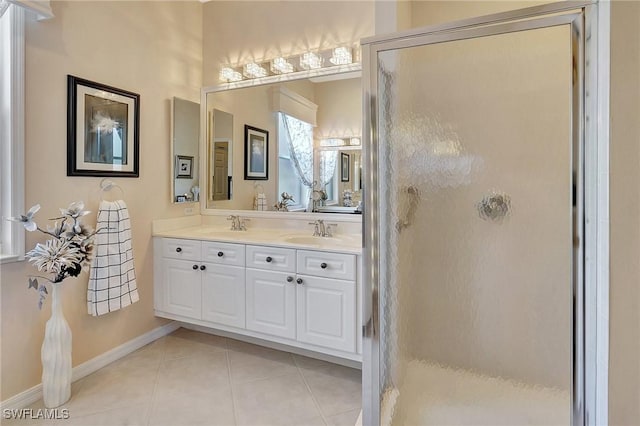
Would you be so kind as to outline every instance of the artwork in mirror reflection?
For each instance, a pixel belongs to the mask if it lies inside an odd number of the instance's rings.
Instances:
[[[200,122],[200,104],[175,97],[173,101],[173,166],[174,170],[173,177],[173,202],[198,202],[200,195],[199,172],[199,144]]]
[[[245,210],[329,211],[353,213],[362,197],[362,189],[359,181],[361,166],[359,139],[361,132],[361,80],[358,74],[307,80],[300,80],[208,93],[206,97],[207,124],[207,208]],[[257,128],[269,135],[262,164],[268,164],[268,174],[258,181],[245,174],[245,124]],[[348,168],[350,173],[347,180],[342,181],[340,158],[340,151],[349,155]],[[282,193],[289,198],[283,204]]]

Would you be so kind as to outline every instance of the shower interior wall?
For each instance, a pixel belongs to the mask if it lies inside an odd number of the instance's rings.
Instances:
[[[392,361],[382,368],[396,388],[402,388],[403,373],[409,360],[418,360],[522,382],[568,390],[570,386],[571,303],[570,270],[571,245],[570,220],[571,149],[570,140],[571,60],[568,28],[550,29],[435,45],[398,53],[385,52],[386,65],[390,69],[393,89],[386,103],[392,120],[386,120],[389,149],[391,172],[384,177],[391,218],[386,237],[392,248],[382,259],[390,259],[385,323],[387,351]],[[510,195],[512,212],[503,223],[484,222],[478,215],[477,202],[494,190]],[[406,188],[417,187],[421,198],[411,225],[399,233],[394,222],[405,216],[411,199]]]

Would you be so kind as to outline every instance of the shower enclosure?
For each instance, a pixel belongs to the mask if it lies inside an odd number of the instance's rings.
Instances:
[[[584,219],[585,146],[588,123],[585,105],[589,59],[585,47],[591,23],[589,3],[565,3],[530,8],[363,41],[367,142],[365,153],[367,193],[365,212],[365,292],[364,425],[577,425],[585,423],[585,358]]]

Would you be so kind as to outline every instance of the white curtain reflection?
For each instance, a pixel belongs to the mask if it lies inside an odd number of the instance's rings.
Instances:
[[[279,114],[284,121],[284,127],[287,133],[291,161],[294,165],[295,170],[298,177],[305,187],[311,188],[313,181],[313,132],[311,124],[305,122],[283,113]]]
[[[319,178],[320,182],[319,183],[321,187],[325,187],[325,185],[329,183],[334,176],[337,162],[338,155],[338,151],[322,151],[320,153]]]

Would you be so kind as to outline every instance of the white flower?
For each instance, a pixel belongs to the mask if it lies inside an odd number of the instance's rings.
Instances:
[[[47,232],[58,237],[64,232],[64,228],[66,227],[60,224],[56,221],[52,227],[48,225],[47,226]]]
[[[59,274],[65,269],[74,267],[82,262],[84,256],[77,245],[71,245],[69,240],[49,239],[44,244],[38,243],[35,248],[28,252],[26,255],[33,264],[41,271],[43,270],[52,273]]]
[[[116,120],[112,119],[111,117],[102,115],[102,112],[97,112],[94,116],[91,121],[91,131],[95,133],[100,132],[109,134],[116,130],[120,127],[120,123]]]
[[[60,209],[62,216],[68,216],[74,219],[81,217],[90,213],[90,211],[84,210],[84,205],[83,201],[79,201],[75,202],[72,202],[67,209]]]
[[[30,208],[26,215],[22,215],[18,217],[14,217],[8,218],[8,220],[22,223],[26,230],[31,231],[35,231],[37,228],[37,224],[33,220],[34,214],[40,210],[40,206],[41,205],[37,204]]]

